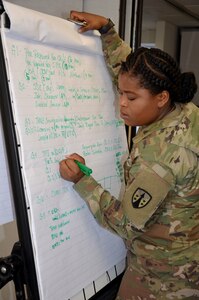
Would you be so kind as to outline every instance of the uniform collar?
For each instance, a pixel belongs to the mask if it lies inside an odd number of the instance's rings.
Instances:
[[[153,134],[153,132],[161,131],[162,130],[169,127],[173,127],[179,124],[182,119],[183,115],[182,111],[183,109],[181,104],[175,104],[175,109],[173,110],[169,113],[162,119],[149,125],[140,127],[137,134],[133,139],[133,142],[136,143],[138,142],[149,135]]]

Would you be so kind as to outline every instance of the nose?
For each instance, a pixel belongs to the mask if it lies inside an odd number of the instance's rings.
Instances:
[[[122,93],[121,95],[120,93],[119,102],[120,106],[121,106],[125,107],[124,106],[126,107],[128,103],[128,100],[126,95],[124,94],[126,93]]]

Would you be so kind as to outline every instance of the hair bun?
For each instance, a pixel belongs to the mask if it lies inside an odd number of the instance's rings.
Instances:
[[[185,72],[181,74],[180,79],[180,96],[181,100],[180,102],[184,103],[188,102],[193,99],[194,96],[197,90],[197,85],[195,76],[193,72]]]

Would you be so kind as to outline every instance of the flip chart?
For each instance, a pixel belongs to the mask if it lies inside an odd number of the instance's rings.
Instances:
[[[85,157],[86,163],[92,170],[93,177],[115,196],[119,197],[123,181],[123,173],[122,162],[127,153],[127,144],[123,121],[119,118],[116,95],[103,56],[100,37],[98,33],[94,32],[83,35],[79,34],[76,25],[66,20],[36,12],[4,1],[5,10],[10,20],[10,28],[5,28],[5,19],[2,18],[1,32],[9,82],[13,114],[16,124],[16,131],[18,139],[21,168],[26,196],[26,202],[30,225],[34,255],[41,300],[66,299],[70,298],[125,259],[126,251],[122,239],[99,226],[91,214],[86,204],[74,191],[71,183],[60,178],[59,169],[59,162],[67,155],[75,152]]]

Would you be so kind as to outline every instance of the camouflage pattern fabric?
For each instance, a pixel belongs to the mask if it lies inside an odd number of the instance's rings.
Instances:
[[[133,149],[124,165],[126,188],[123,199],[116,199],[100,186],[93,177],[85,176],[73,187],[87,203],[96,220],[104,227],[122,237],[128,250],[127,266],[116,300],[146,300],[150,299],[167,300],[188,299],[192,300],[199,299],[199,177],[199,135],[198,131],[199,109],[192,103],[182,105],[176,103],[175,109],[162,119],[150,125],[140,128],[133,140]],[[110,33],[107,39],[111,40]],[[114,53],[119,53],[116,48]],[[112,29],[113,34],[112,39],[115,34]]]
[[[101,35],[102,41],[102,46],[105,60],[111,76],[114,83],[117,85],[117,80],[118,74],[120,67],[121,62],[126,60],[126,58],[131,51],[131,49],[119,36],[113,26],[113,28],[109,30],[106,34]]]

